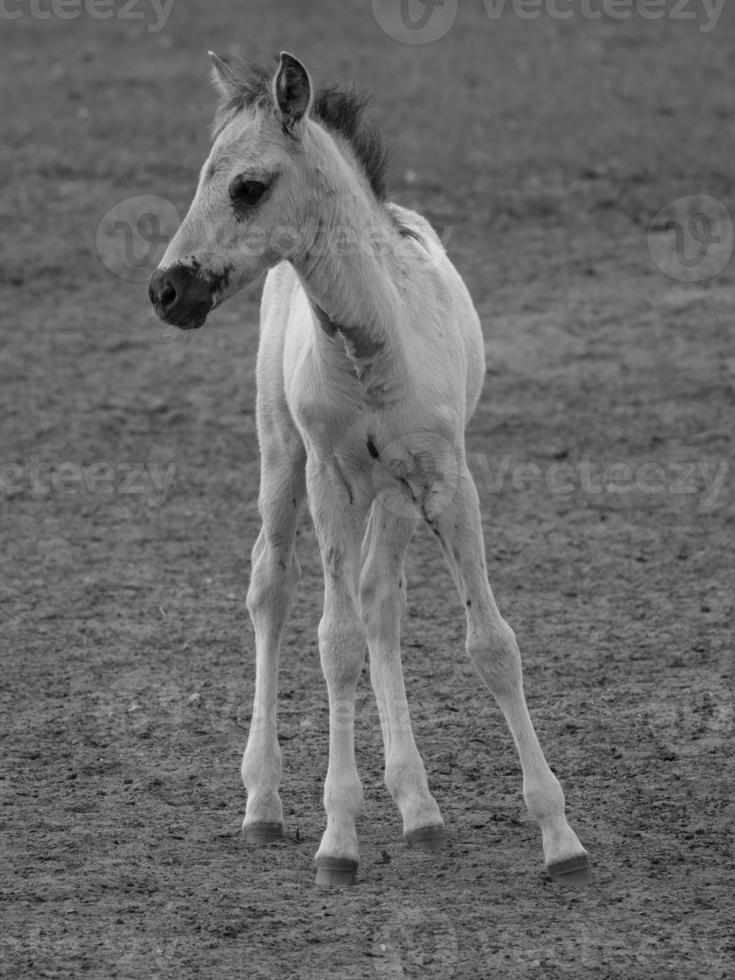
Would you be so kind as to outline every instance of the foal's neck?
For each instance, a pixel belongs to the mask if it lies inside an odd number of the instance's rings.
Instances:
[[[391,363],[395,366],[400,354],[399,324],[405,307],[406,263],[401,251],[402,240],[388,210],[375,198],[366,181],[356,170],[354,163],[332,137],[315,126],[311,134],[315,158],[312,172],[317,175],[316,197],[320,210],[313,223],[314,233],[311,242],[293,262],[315,311],[315,322],[320,348],[328,349],[328,342],[342,340],[359,376],[385,374]]]

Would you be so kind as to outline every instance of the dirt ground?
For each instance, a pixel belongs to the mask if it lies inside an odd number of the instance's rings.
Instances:
[[[462,3],[454,25],[432,44],[403,44],[388,36],[367,2],[175,2],[161,27],[152,3],[114,4],[109,19],[40,1],[4,6],[21,16],[0,21],[0,72],[3,78],[0,297],[2,793],[0,974],[4,977],[197,978],[729,977],[735,974],[733,875],[735,680],[733,657],[735,354],[732,224],[719,211],[710,230],[688,221],[715,205],[672,201],[706,194],[735,214],[732,76],[735,18],[729,8],[712,31],[702,31],[703,4],[689,3],[698,20],[520,17],[511,7],[496,20],[480,0]],[[529,704],[549,760],[565,786],[570,818],[594,860],[595,883],[582,891],[562,891],[544,876],[539,832],[524,816],[518,764],[501,716],[464,659],[462,613],[432,538],[417,534],[409,563],[404,662],[415,730],[450,837],[440,855],[412,852],[401,842],[399,817],[382,783],[380,730],[366,675],[360,688],[356,738],[367,803],[360,824],[362,863],[356,888],[327,891],[315,888],[313,858],[322,830],[328,719],[316,641],[322,586],[313,530],[304,521],[298,550],[305,573],[284,649],[280,711],[287,840],[251,850],[239,835],[245,800],[239,774],[253,694],[253,642],[244,600],[258,518],[254,386],[258,285],[230,301],[188,342],[153,319],[145,285],[158,243],[187,208],[206,149],[214,99],[207,83],[207,47],[224,54],[249,43],[298,53],[321,85],[337,80],[373,90],[372,113],[393,145],[392,196],[432,219],[475,297],[487,337],[488,378],[467,442],[483,503],[490,580],[523,650]],[[159,225],[137,224],[140,195],[155,195]],[[677,254],[668,221],[678,218],[688,252]],[[711,274],[690,258],[703,239]]]

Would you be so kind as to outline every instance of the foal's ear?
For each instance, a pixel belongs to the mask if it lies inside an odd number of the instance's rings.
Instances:
[[[307,70],[301,62],[287,52],[281,52],[279,66],[273,81],[273,92],[276,105],[280,113],[283,125],[288,132],[293,132],[294,128],[308,112],[312,99],[312,86]]]
[[[212,65],[211,78],[214,85],[220,92],[223,97],[227,98],[231,96],[237,87],[237,83],[231,68],[212,51],[207,51]]]

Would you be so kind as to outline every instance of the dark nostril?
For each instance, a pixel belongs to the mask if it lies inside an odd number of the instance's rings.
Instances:
[[[161,306],[165,309],[170,309],[175,304],[177,297],[177,293],[175,288],[169,280],[163,286],[159,294],[159,301]]]
[[[157,272],[153,277],[149,285],[148,293],[151,303],[164,311],[170,310],[175,304],[178,298],[177,291],[171,276],[161,272]]]

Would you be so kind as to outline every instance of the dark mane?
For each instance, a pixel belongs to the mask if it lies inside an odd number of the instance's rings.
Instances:
[[[336,85],[329,88],[319,90],[315,95],[311,115],[332,131],[341,135],[350,145],[369,182],[375,196],[381,202],[386,199],[385,173],[387,166],[387,152],[379,131],[370,121],[363,118],[363,112],[369,100],[369,94],[340,90]]]
[[[370,97],[364,93],[340,90],[337,85],[315,91],[311,113],[311,117],[348,142],[377,199],[382,202],[386,200],[385,174],[388,155],[378,129],[362,116]],[[215,135],[243,108],[264,107],[275,108],[270,84],[278,65],[276,60],[261,61],[245,60],[230,64],[237,86],[237,90],[220,104],[214,123]]]

